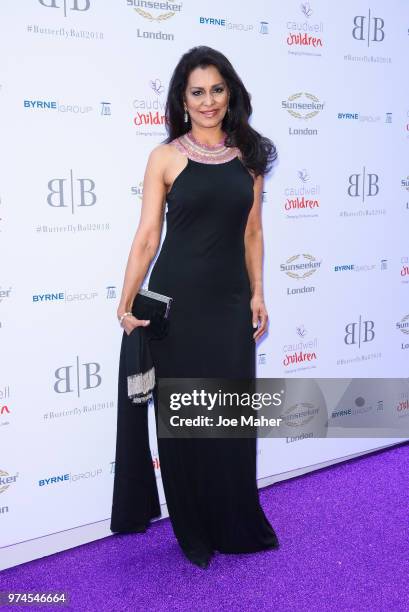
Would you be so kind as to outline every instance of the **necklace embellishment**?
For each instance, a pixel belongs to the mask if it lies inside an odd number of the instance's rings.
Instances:
[[[240,150],[236,147],[229,147],[225,146],[225,135],[220,142],[214,145],[208,145],[198,142],[193,136],[192,132],[190,131],[170,142],[179,150],[179,151],[194,161],[211,164],[224,163],[230,161],[236,157],[240,157]]]

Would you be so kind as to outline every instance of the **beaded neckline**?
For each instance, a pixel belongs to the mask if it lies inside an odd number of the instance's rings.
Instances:
[[[223,136],[223,139],[214,145],[208,145],[198,142],[194,137],[191,131],[190,131],[175,139],[170,143],[177,147],[179,151],[194,161],[211,164],[225,163],[240,155],[240,150],[236,147],[228,147],[224,145],[227,136]]]

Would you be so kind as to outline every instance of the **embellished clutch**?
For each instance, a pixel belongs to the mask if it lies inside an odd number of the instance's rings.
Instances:
[[[139,326],[133,329],[129,335],[124,334],[124,342],[128,398],[135,404],[144,404],[153,397],[153,390],[156,384],[155,369],[148,340],[162,338],[167,334],[169,327],[169,315],[172,298],[146,289],[140,289],[134,299],[132,306],[132,314],[139,319],[149,319],[150,323],[147,327]]]
[[[132,306],[132,314],[139,319],[150,319],[150,324],[144,328],[149,339],[159,339],[163,337],[167,334],[169,327],[169,314],[173,298],[150,290],[141,288],[135,297]]]

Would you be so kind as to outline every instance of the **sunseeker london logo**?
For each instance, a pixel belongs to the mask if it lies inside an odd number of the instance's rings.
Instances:
[[[282,100],[281,104],[282,108],[288,112],[291,117],[297,121],[306,122],[315,119],[323,110],[326,102],[321,102],[317,96],[308,92],[298,92],[289,96],[286,100]],[[318,135],[318,129],[306,127],[298,128],[289,125],[289,135],[306,136]]]
[[[0,493],[4,493],[10,486],[16,483],[18,476],[19,478],[19,474],[18,472],[13,475],[8,472],[8,471],[1,469],[0,470]]]
[[[406,314],[400,321],[396,323],[396,328],[402,333],[408,336],[409,334],[409,314]],[[403,342],[401,348],[404,349],[409,349],[409,345],[406,341],[404,344]]]
[[[12,289],[11,286],[7,288],[3,288],[1,284],[0,286],[0,303],[1,303],[10,298],[11,290]]]
[[[137,199],[141,201],[143,197],[143,181],[141,181],[136,185],[131,186],[131,193],[137,197]]]
[[[294,255],[288,258],[284,263],[280,264],[280,270],[286,274],[286,276],[298,282],[308,279],[315,274],[320,269],[322,262],[312,255],[307,253],[303,253]],[[316,287],[312,285],[306,285],[299,287],[287,287],[286,290],[287,295],[292,295],[315,292]]]
[[[287,261],[280,265],[281,270],[286,273],[290,277],[296,279],[304,279],[314,274],[321,266],[322,262],[317,260],[313,255],[307,254],[297,254],[287,259]]]
[[[407,177],[401,179],[401,187],[404,189],[409,192],[409,175],[405,176]]]
[[[167,1],[161,2],[138,0],[127,0],[127,6],[133,9],[136,15],[143,21],[153,24],[161,25],[160,29],[144,29],[137,27],[136,32],[137,38],[149,39],[167,41],[172,41],[176,38],[173,33],[161,28],[167,28],[168,22],[181,13],[183,3],[176,3]]]

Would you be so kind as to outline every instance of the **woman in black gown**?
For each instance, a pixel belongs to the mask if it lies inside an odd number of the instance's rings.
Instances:
[[[268,318],[263,298],[262,277],[263,240],[261,222],[261,201],[264,176],[277,156],[274,144],[249,126],[248,120],[252,111],[249,94],[228,59],[217,51],[204,46],[191,49],[180,60],[171,79],[166,108],[168,139],[151,152],[146,169],[140,223],[130,252],[117,318],[131,309],[133,301],[159,248],[166,202],[166,235],[150,276],[148,289],[172,297],[169,334],[164,338],[149,341],[157,378],[255,378],[255,343],[266,330]],[[187,558],[201,567],[206,567],[214,550],[227,553],[254,552],[278,547],[278,538],[260,506],[256,478],[256,438],[158,438],[160,468],[169,515],[176,538]],[[137,326],[149,323],[127,314],[121,322],[127,335]],[[145,520],[157,515],[157,492],[151,479],[151,512]],[[157,388],[155,389],[155,415],[158,424]]]

